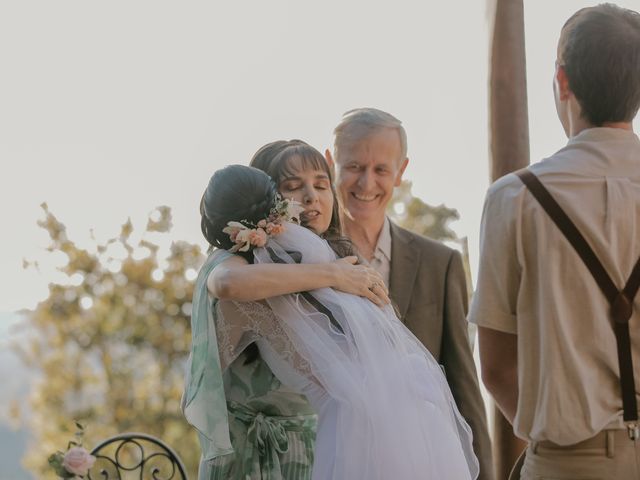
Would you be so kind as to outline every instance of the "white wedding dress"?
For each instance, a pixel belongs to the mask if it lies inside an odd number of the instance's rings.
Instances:
[[[468,480],[477,478],[479,464],[473,452],[471,431],[458,411],[441,368],[427,350],[398,319],[391,306],[380,308],[363,298],[326,288],[306,293],[278,296],[259,302],[218,302],[219,337],[224,348],[220,349],[223,365],[226,357],[233,358],[232,344],[241,350],[249,342],[256,341],[264,359],[281,382],[306,395],[318,414],[318,426],[313,473],[313,480]],[[287,223],[285,232],[269,240],[267,247],[254,250],[255,263],[318,263],[335,261],[335,254],[325,241],[307,229]],[[239,336],[244,339],[240,342],[224,341]]]

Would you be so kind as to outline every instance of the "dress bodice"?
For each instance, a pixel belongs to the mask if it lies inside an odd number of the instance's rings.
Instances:
[[[305,415],[311,415],[315,413],[305,398],[291,383],[286,381],[280,372],[275,372],[272,367],[272,362],[266,360],[263,350],[260,347],[260,354],[254,359],[247,362],[247,352],[243,352],[226,370],[223,375],[225,394],[228,401],[244,404],[250,408],[266,415],[284,416]]]

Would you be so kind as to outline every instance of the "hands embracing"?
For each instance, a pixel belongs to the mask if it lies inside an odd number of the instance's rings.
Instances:
[[[388,290],[380,274],[369,266],[356,264],[359,259],[355,256],[349,256],[335,261],[333,265],[335,272],[335,281],[332,287],[336,289],[344,292],[361,296],[367,298],[378,306],[383,306],[390,303],[388,294]]]

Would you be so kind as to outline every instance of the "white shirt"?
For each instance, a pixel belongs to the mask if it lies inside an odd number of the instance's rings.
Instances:
[[[380,273],[387,287],[389,287],[390,279],[391,257],[391,250],[392,244],[390,225],[389,219],[385,216],[384,224],[378,238],[377,244],[370,262],[370,266]]]
[[[591,437],[604,428],[622,428],[622,412],[616,344],[607,301],[579,256],[517,176],[510,174],[491,185],[486,198],[481,229],[480,264],[477,289],[472,302],[468,320],[481,326],[518,335],[518,376],[519,396],[513,431],[520,437],[534,441],[549,440],[558,444],[570,445]],[[608,128],[594,128],[583,131],[568,142],[567,146],[549,158],[530,167],[583,234],[618,287],[624,286],[640,254],[640,141],[633,132]],[[637,396],[640,402],[640,298],[635,298],[630,327]]]

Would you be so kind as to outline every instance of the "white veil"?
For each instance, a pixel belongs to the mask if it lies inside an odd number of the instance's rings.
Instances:
[[[266,299],[267,303],[298,353],[308,364],[315,380],[338,405],[338,414],[335,424],[335,441],[332,452],[318,452],[316,459],[322,461],[322,455],[330,455],[335,461],[313,467],[327,471],[314,478],[357,479],[391,479],[402,480],[418,478],[449,479],[476,479],[479,469],[473,450],[471,430],[458,411],[441,368],[429,352],[398,319],[391,306],[381,308],[360,297],[325,288],[305,293],[285,295]],[[286,224],[285,232],[269,239],[266,247],[254,249],[255,263],[321,263],[334,261],[336,257],[327,242],[308,230],[293,224]]]

